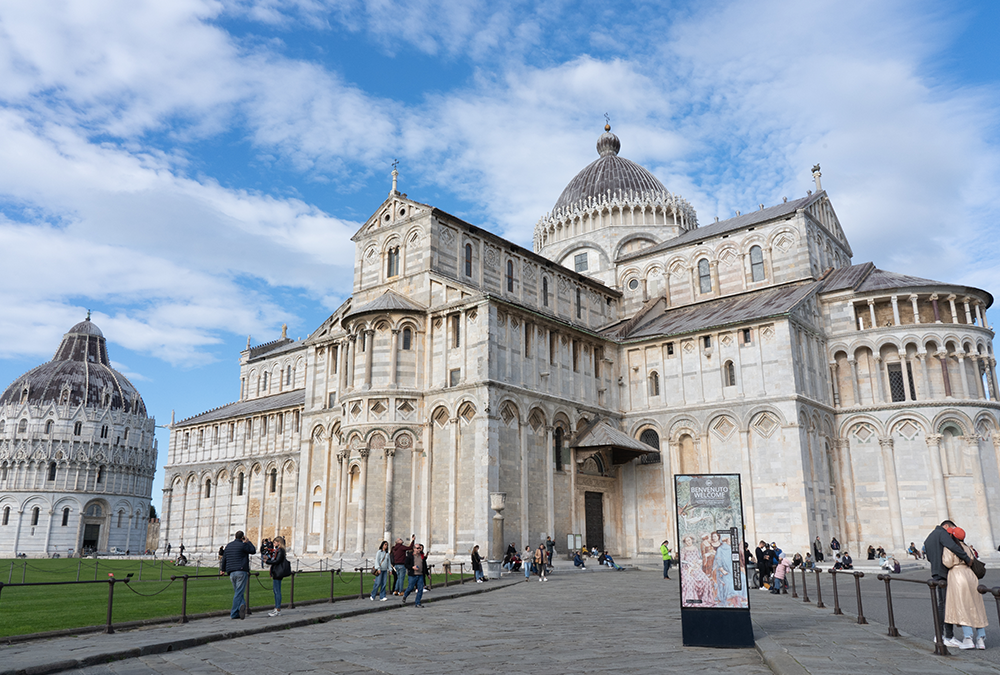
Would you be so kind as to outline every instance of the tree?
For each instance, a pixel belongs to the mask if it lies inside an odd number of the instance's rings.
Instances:
[[[157,518],[157,512],[155,506],[152,504],[150,504],[149,509],[149,519],[153,519]]]

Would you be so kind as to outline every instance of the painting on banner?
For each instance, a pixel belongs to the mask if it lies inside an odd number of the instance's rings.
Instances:
[[[749,609],[748,587],[742,555],[743,547],[743,520],[739,474],[714,474],[710,475],[676,475],[675,480],[678,529],[682,608],[715,609]]]

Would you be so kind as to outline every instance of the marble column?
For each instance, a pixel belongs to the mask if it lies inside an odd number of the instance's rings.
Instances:
[[[899,354],[902,378],[904,390],[904,401],[909,402],[912,400],[911,393],[911,386],[909,368],[909,361],[904,348],[904,351]]]
[[[374,330],[369,329],[365,331],[364,351],[365,353],[364,374],[364,389],[370,389],[372,385],[372,372],[374,345]]]
[[[368,461],[370,453],[370,449],[366,447],[359,450],[361,460],[359,464],[360,468],[358,496],[357,502],[358,506],[357,538],[355,551],[358,555],[362,555],[365,550],[366,516],[366,491],[368,472]],[[370,351],[370,344],[365,347]]]
[[[449,453],[448,515],[447,546],[446,555],[450,558],[454,558],[457,551],[457,498],[458,452],[460,440],[460,417],[456,416],[450,420],[453,427],[453,440]]]
[[[893,326],[899,326],[901,322],[900,317],[898,303],[898,296],[893,294],[890,298],[892,307],[893,315]]]
[[[972,362],[973,370],[976,376],[975,377],[977,396],[980,399],[986,399],[983,383],[983,372],[980,365],[981,360],[979,354],[971,354],[969,358]]]
[[[554,426],[546,426],[546,443],[544,468],[546,480],[546,536],[554,536],[554,479],[553,475],[554,469]]]
[[[850,366],[851,374],[851,380],[854,398],[853,405],[857,406],[861,405],[860,391],[857,366],[857,360],[851,357],[848,361]]]
[[[957,351],[956,356],[958,360],[958,367],[960,374],[960,380],[962,387],[962,396],[965,400],[971,398],[967,370],[965,366],[965,360],[964,353]]]
[[[391,329],[391,336],[390,359],[389,388],[395,388],[397,384],[398,343],[400,330],[396,329]],[[412,341],[412,333],[411,335],[411,343]]]
[[[949,518],[947,503],[947,495],[944,480],[944,470],[942,466],[940,442],[942,438],[942,434],[929,434],[924,438],[928,448],[931,470],[931,479],[936,512],[936,521],[941,522]]]
[[[343,554],[346,550],[347,522],[347,517],[349,494],[350,472],[350,451],[348,450],[341,454],[342,462],[341,478],[339,486],[340,490],[339,501],[339,514],[338,539],[337,550]]]
[[[885,477],[885,488],[890,517],[890,521],[893,543],[893,552],[902,555],[905,551],[905,546],[902,522],[900,499],[899,495],[896,469],[894,459],[893,438],[879,438],[882,455]]]
[[[394,466],[395,446],[386,446],[384,451],[386,467],[385,474],[384,532],[383,537],[386,541],[393,541],[392,533],[394,525],[393,521],[394,479]]]
[[[997,550],[996,544],[994,540],[985,483],[983,467],[979,444],[980,439],[976,434],[965,437],[968,451],[972,456],[971,463],[974,485],[977,514],[979,518],[979,535],[976,539],[985,550],[990,552],[989,556],[992,557]]]
[[[918,305],[918,295],[914,294],[908,295],[911,304],[913,315],[914,324],[920,324],[919,310]]]

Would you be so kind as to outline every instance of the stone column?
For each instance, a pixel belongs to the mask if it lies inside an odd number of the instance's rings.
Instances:
[[[945,397],[950,398],[953,396],[951,386],[947,361],[948,356],[946,352],[942,351],[938,351],[935,355],[939,360],[941,365],[943,382],[945,391]]]
[[[393,520],[394,492],[394,466],[395,446],[385,446],[384,453],[386,466],[385,475],[384,532],[383,538],[387,541],[393,541],[392,533],[394,525]]]
[[[965,400],[971,398],[970,393],[967,370],[965,366],[964,352],[956,352],[956,356],[958,360],[958,366],[960,374],[960,379],[962,386],[962,396]]]
[[[365,331],[365,344],[364,386],[365,389],[370,389],[372,385],[372,371],[374,344],[374,329],[369,329]]]
[[[980,356],[977,354],[970,354],[969,358],[972,361],[973,369],[976,375],[975,379],[977,395],[979,399],[986,399],[983,383],[983,372],[980,365]]]
[[[967,451],[973,454],[971,463],[974,485],[977,514],[979,518],[980,537],[976,539],[990,553],[989,557],[993,557],[997,549],[993,535],[988,503],[981,455],[979,447],[979,437],[975,434],[965,437],[968,448]]]
[[[748,430],[739,430],[740,449],[742,461],[741,492],[746,511],[746,520],[744,524],[746,541],[755,542],[756,536],[755,507],[753,485],[753,470]],[[672,500],[667,506],[668,512],[674,514],[674,504]],[[673,522],[673,514],[667,519]],[[680,548],[678,543],[677,550]]]
[[[995,401],[1000,397],[1000,394],[996,376],[996,359],[992,357],[988,357],[987,368],[988,381],[990,385],[990,391],[991,399]]]
[[[879,439],[882,454],[885,476],[886,497],[889,509],[894,552],[901,554],[904,552],[905,546],[901,515],[901,510],[893,448],[894,443],[891,437]]]
[[[893,315],[894,326],[899,326],[901,322],[900,319],[898,303],[898,296],[893,294],[890,298],[892,307]]]
[[[347,343],[347,361],[345,370],[347,379],[347,389],[354,389],[356,352],[357,335],[351,335]]]
[[[957,324],[959,323],[958,318],[955,302],[956,296],[953,294],[947,297],[950,306],[952,321],[952,323]]]
[[[947,503],[947,495],[944,480],[944,473],[941,461],[941,455],[940,442],[942,438],[942,434],[928,434],[925,438],[929,454],[931,469],[931,475],[937,521],[941,522],[949,518]]]
[[[875,299],[869,299],[868,302],[870,316],[871,322],[871,327],[873,328],[877,327],[877,324],[875,310]]]
[[[449,454],[448,514],[447,547],[446,557],[454,558],[456,554],[457,538],[457,476],[458,448],[460,440],[460,417],[456,416],[450,420],[453,426],[453,440]]]
[[[912,400],[910,391],[911,385],[910,385],[909,362],[905,350],[900,355],[900,361],[901,371],[904,389],[904,401],[909,402]]]
[[[934,323],[941,323],[940,316],[938,301],[938,295],[933,293],[930,297],[932,304],[934,319]]]
[[[346,552],[347,516],[349,493],[350,471],[350,451],[348,450],[341,454],[342,461],[341,480],[339,486],[340,490],[339,501],[339,514],[338,539],[337,550],[342,553]]]
[[[911,304],[913,314],[914,324],[920,324],[919,310],[918,305],[918,294],[911,294],[908,296]]]
[[[546,535],[550,536],[554,536],[554,480],[553,476],[554,466],[554,426],[546,426],[546,446],[544,467],[546,480],[546,526],[547,530]]]
[[[389,387],[394,389],[397,385],[398,344],[399,334],[398,329],[391,329],[390,366],[390,370]],[[412,343],[412,332],[411,334],[411,341]],[[411,348],[414,346],[411,343]]]
[[[360,555],[364,553],[365,549],[366,515],[366,491],[368,471],[368,460],[370,453],[370,449],[366,447],[360,449],[359,453],[361,457],[358,496],[358,512],[357,539],[355,552]],[[371,346],[366,344],[366,348]],[[369,353],[371,349],[366,349]]]
[[[492,521],[492,539],[490,549],[490,559],[494,561],[499,561],[503,559],[505,550],[504,541],[504,517],[502,513],[505,507],[506,492],[490,492],[490,506],[495,512]]]
[[[841,407],[841,402],[839,389],[838,372],[839,370],[838,365],[835,361],[829,363],[830,383],[830,388],[831,400],[834,407]]]
[[[53,517],[55,512],[51,507],[47,510],[48,518],[46,523],[45,542],[43,552],[44,557],[48,557],[49,551],[49,546],[51,535]],[[126,538],[130,537],[131,531],[132,514],[130,512],[129,519],[129,531]],[[126,543],[126,548],[129,548],[128,541]]]
[[[973,322],[970,309],[970,298],[968,297],[963,298],[964,311],[966,320],[968,325],[973,325]]]
[[[877,380],[878,390],[878,403],[887,403],[887,392],[888,388],[887,383],[887,374],[883,366],[883,361],[881,357],[873,354],[873,360],[875,364],[875,379]]]
[[[922,377],[920,390],[917,394],[925,399],[934,399],[934,394],[929,376],[929,372],[926,353],[919,352],[915,355],[918,360]]]
[[[854,405],[857,406],[861,405],[860,391],[856,359],[850,358],[848,361],[851,371],[851,377],[854,399]]]

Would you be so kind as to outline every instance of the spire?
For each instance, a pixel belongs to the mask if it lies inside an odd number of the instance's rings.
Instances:
[[[399,163],[398,159],[394,159],[392,164],[393,168],[392,174],[392,188],[390,192],[390,196],[399,194],[397,187],[397,181],[399,173],[397,169]]]
[[[601,157],[612,155],[617,155],[620,150],[620,141],[616,135],[611,132],[610,118],[608,113],[604,113],[606,122],[604,129],[605,133],[601,135],[597,143],[597,149]]]

